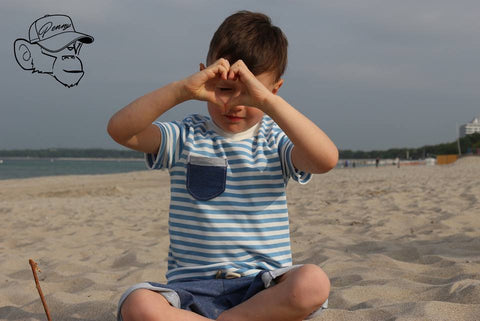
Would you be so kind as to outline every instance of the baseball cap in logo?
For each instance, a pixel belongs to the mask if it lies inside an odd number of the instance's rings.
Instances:
[[[38,19],[30,25],[29,33],[30,43],[36,43],[45,49],[52,52],[57,52],[63,49],[73,42],[78,41],[85,43],[92,43],[94,39],[92,36],[77,32],[70,17],[66,15],[55,14],[57,15],[47,15]]]

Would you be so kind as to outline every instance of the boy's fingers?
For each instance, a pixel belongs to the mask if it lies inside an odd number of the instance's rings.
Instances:
[[[228,69],[230,68],[230,64],[228,60],[223,58],[220,58],[217,62],[221,64],[227,68]]]
[[[200,64],[200,71],[204,70],[207,72],[206,74],[208,78],[209,79],[213,79],[217,77],[221,78],[226,79],[226,77],[228,70],[224,67],[220,65],[212,65],[205,69],[202,69],[202,67],[204,68],[206,67],[202,64]]]
[[[234,63],[230,69],[229,74],[229,78],[227,79],[236,80],[240,80],[243,82],[247,79],[254,76],[242,60],[239,60],[235,63]]]
[[[218,65],[211,67],[213,68],[212,70],[215,76],[218,77],[225,79],[227,71],[227,70],[224,66],[220,65]]]
[[[199,67],[200,71],[201,71],[207,68],[205,66],[203,63],[200,63],[199,65],[200,69]]]
[[[228,68],[224,66],[221,66],[222,71],[221,73],[221,77],[226,80],[228,76]]]
[[[238,70],[236,70],[232,68],[232,69],[229,70],[228,77],[229,80],[237,80],[239,78],[238,75]]]
[[[224,67],[227,71],[230,69],[230,65],[228,61],[229,60],[223,59],[225,58],[221,58],[219,59],[212,64],[211,66],[220,66]]]

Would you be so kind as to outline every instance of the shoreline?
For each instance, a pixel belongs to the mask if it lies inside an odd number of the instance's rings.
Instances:
[[[39,177],[58,176],[83,175],[98,175],[116,173],[126,173],[134,171],[140,171],[146,169],[143,159],[121,159],[117,158],[113,159],[97,158],[57,158],[53,159],[49,158],[11,158],[9,159],[3,159],[0,163],[0,181],[15,179],[23,179]]]
[[[144,158],[99,158],[79,157],[0,157],[0,159],[4,161],[7,160],[66,160],[77,161],[75,160],[84,161],[137,161],[144,161]]]

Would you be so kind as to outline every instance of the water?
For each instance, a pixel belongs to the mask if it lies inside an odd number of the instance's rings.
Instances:
[[[82,175],[120,173],[135,171],[146,170],[145,164],[143,160],[94,160],[90,159],[86,160],[58,159],[4,159],[0,163],[0,180],[5,179],[25,178],[46,176],[67,175]]]

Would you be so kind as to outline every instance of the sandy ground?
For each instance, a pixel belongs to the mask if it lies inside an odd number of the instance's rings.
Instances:
[[[316,176],[310,184],[303,186],[291,183],[288,188],[293,253],[295,263],[314,263],[320,265],[330,276],[332,283],[329,310],[314,320],[480,320],[480,157],[459,159],[454,165],[337,169],[327,174]],[[27,259],[35,259],[41,268],[40,281],[54,320],[115,320],[117,301],[126,288],[141,281],[164,281],[168,243],[167,222],[169,190],[167,173],[160,171],[146,171],[134,173],[96,176],[70,176],[0,181],[0,320],[46,320]]]

